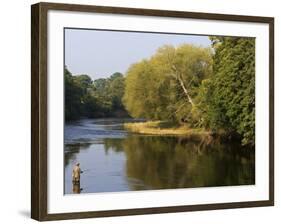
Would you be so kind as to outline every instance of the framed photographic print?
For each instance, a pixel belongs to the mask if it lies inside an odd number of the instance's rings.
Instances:
[[[274,202],[274,19],[269,17],[245,16],[173,11],[48,3],[32,4],[32,67],[32,190],[32,218],[42,221],[49,220],[130,215],[263,206],[272,206]]]

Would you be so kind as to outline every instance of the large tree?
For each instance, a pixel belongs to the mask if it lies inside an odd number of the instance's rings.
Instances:
[[[190,120],[197,109],[196,104],[197,89],[200,85],[201,81],[209,76],[211,72],[212,58],[211,49],[187,44],[177,47],[169,46],[165,46],[159,49],[150,59],[142,61],[131,66],[127,73],[125,92],[123,101],[127,109],[133,117],[141,117],[151,119],[162,119],[185,120],[189,119],[190,121],[196,123],[199,119],[195,120]]]

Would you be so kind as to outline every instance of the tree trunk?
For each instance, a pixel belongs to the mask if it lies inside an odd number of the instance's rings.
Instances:
[[[180,78],[182,77],[177,76],[177,78],[184,92],[188,99],[188,102],[191,103],[192,106],[194,106],[193,100],[192,99],[188,93],[188,92],[186,88],[182,79]]]
[[[178,71],[175,65],[172,65],[171,67],[174,73],[174,77],[179,81],[180,85],[184,92],[184,93],[187,97],[189,103],[193,106],[194,106],[193,100],[192,99],[188,93],[187,89],[184,84],[183,80],[182,80],[180,72]]]

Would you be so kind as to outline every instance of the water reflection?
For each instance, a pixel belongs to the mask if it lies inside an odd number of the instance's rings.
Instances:
[[[244,185],[255,184],[255,156],[254,149],[245,148],[234,142],[225,144],[214,142],[212,144],[195,140],[173,137],[146,136],[136,135],[127,135],[123,138],[106,138],[100,139],[95,143],[75,143],[66,145],[65,150],[65,193],[80,193],[80,186],[75,186],[71,189],[71,182],[67,175],[70,175],[72,166],[76,161],[80,162],[82,170],[87,170],[81,176],[81,185],[83,188],[83,192],[104,192],[153,189],[163,189],[182,188],[199,187],[222,186]]]
[[[254,170],[254,155],[251,149],[239,148],[237,144],[224,145],[220,144],[202,145],[198,142],[170,137],[141,137],[133,136],[122,141],[127,160],[126,165],[127,176],[140,180],[149,188],[154,189],[162,189],[177,188],[196,187],[221,186],[235,185],[254,184],[255,179]],[[134,185],[130,185],[132,190],[141,190],[143,186]]]
[[[91,145],[91,143],[73,143],[75,144],[70,144],[66,145],[64,152],[65,160],[65,166],[69,165],[69,162],[72,161],[76,161],[76,155],[79,154],[80,150],[88,149]]]

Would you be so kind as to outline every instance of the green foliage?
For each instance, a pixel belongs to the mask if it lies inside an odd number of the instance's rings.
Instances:
[[[112,107],[116,109],[124,110],[124,107],[122,102],[122,98],[124,94],[125,82],[124,84],[125,79],[121,73],[114,73],[109,79],[109,87],[108,92],[111,97],[112,101]]]
[[[87,75],[81,75],[73,76],[66,67],[64,72],[65,80],[65,118],[67,121],[77,119],[83,117],[87,117],[91,118],[98,117],[125,116],[127,116],[127,113],[124,108],[122,103],[122,99],[124,92],[124,76],[120,73],[115,73],[107,79],[98,79],[94,81]]]
[[[125,92],[123,101],[131,116],[145,118],[153,120],[170,120],[180,123],[184,122],[193,127],[202,127],[213,131],[218,134],[221,130],[230,134],[240,134],[243,144],[254,144],[255,128],[255,40],[251,38],[219,37],[210,37],[213,50],[192,45],[183,45],[176,48],[172,46],[165,46],[159,49],[151,58],[132,65],[126,74],[125,87]]]
[[[133,117],[139,117],[156,120],[173,120],[179,122],[187,119],[191,117],[194,111],[194,105],[189,101],[189,97],[192,99],[197,97],[197,89],[203,79],[209,76],[211,72],[211,66],[212,58],[210,49],[186,44],[176,48],[172,46],[165,46],[161,48],[148,60],[144,60],[131,66],[126,74],[125,87],[125,92],[123,100],[126,108]],[[188,120],[192,123],[198,121]],[[186,89],[187,93],[185,93],[184,88]]]
[[[75,83],[76,81],[77,85],[78,85],[86,92],[88,88],[90,88],[92,83],[92,79],[87,75],[80,75],[78,76],[74,76],[73,79]]]
[[[65,68],[64,71],[65,94],[65,119],[68,120],[76,119],[80,116],[81,112],[81,100],[83,93],[83,89],[79,86],[77,82],[75,82],[73,77],[71,73],[69,72],[67,68]]]
[[[102,116],[121,116],[121,114],[123,114],[122,116],[127,116],[127,112],[125,110],[122,102],[122,98],[124,94],[124,83],[125,79],[123,75],[120,73],[115,73],[108,78],[109,79],[103,79],[105,78],[98,79],[93,82],[93,94],[97,101],[99,106],[99,113],[104,115]]]
[[[236,132],[242,136],[242,144],[254,144],[255,138],[255,40],[252,38],[243,38],[225,37],[215,38],[211,38],[215,52],[213,59],[214,61],[213,69],[214,75],[208,80],[204,81],[200,89],[201,93],[201,108],[205,108],[204,119],[204,125],[216,131],[220,129],[228,130],[228,132]]]

